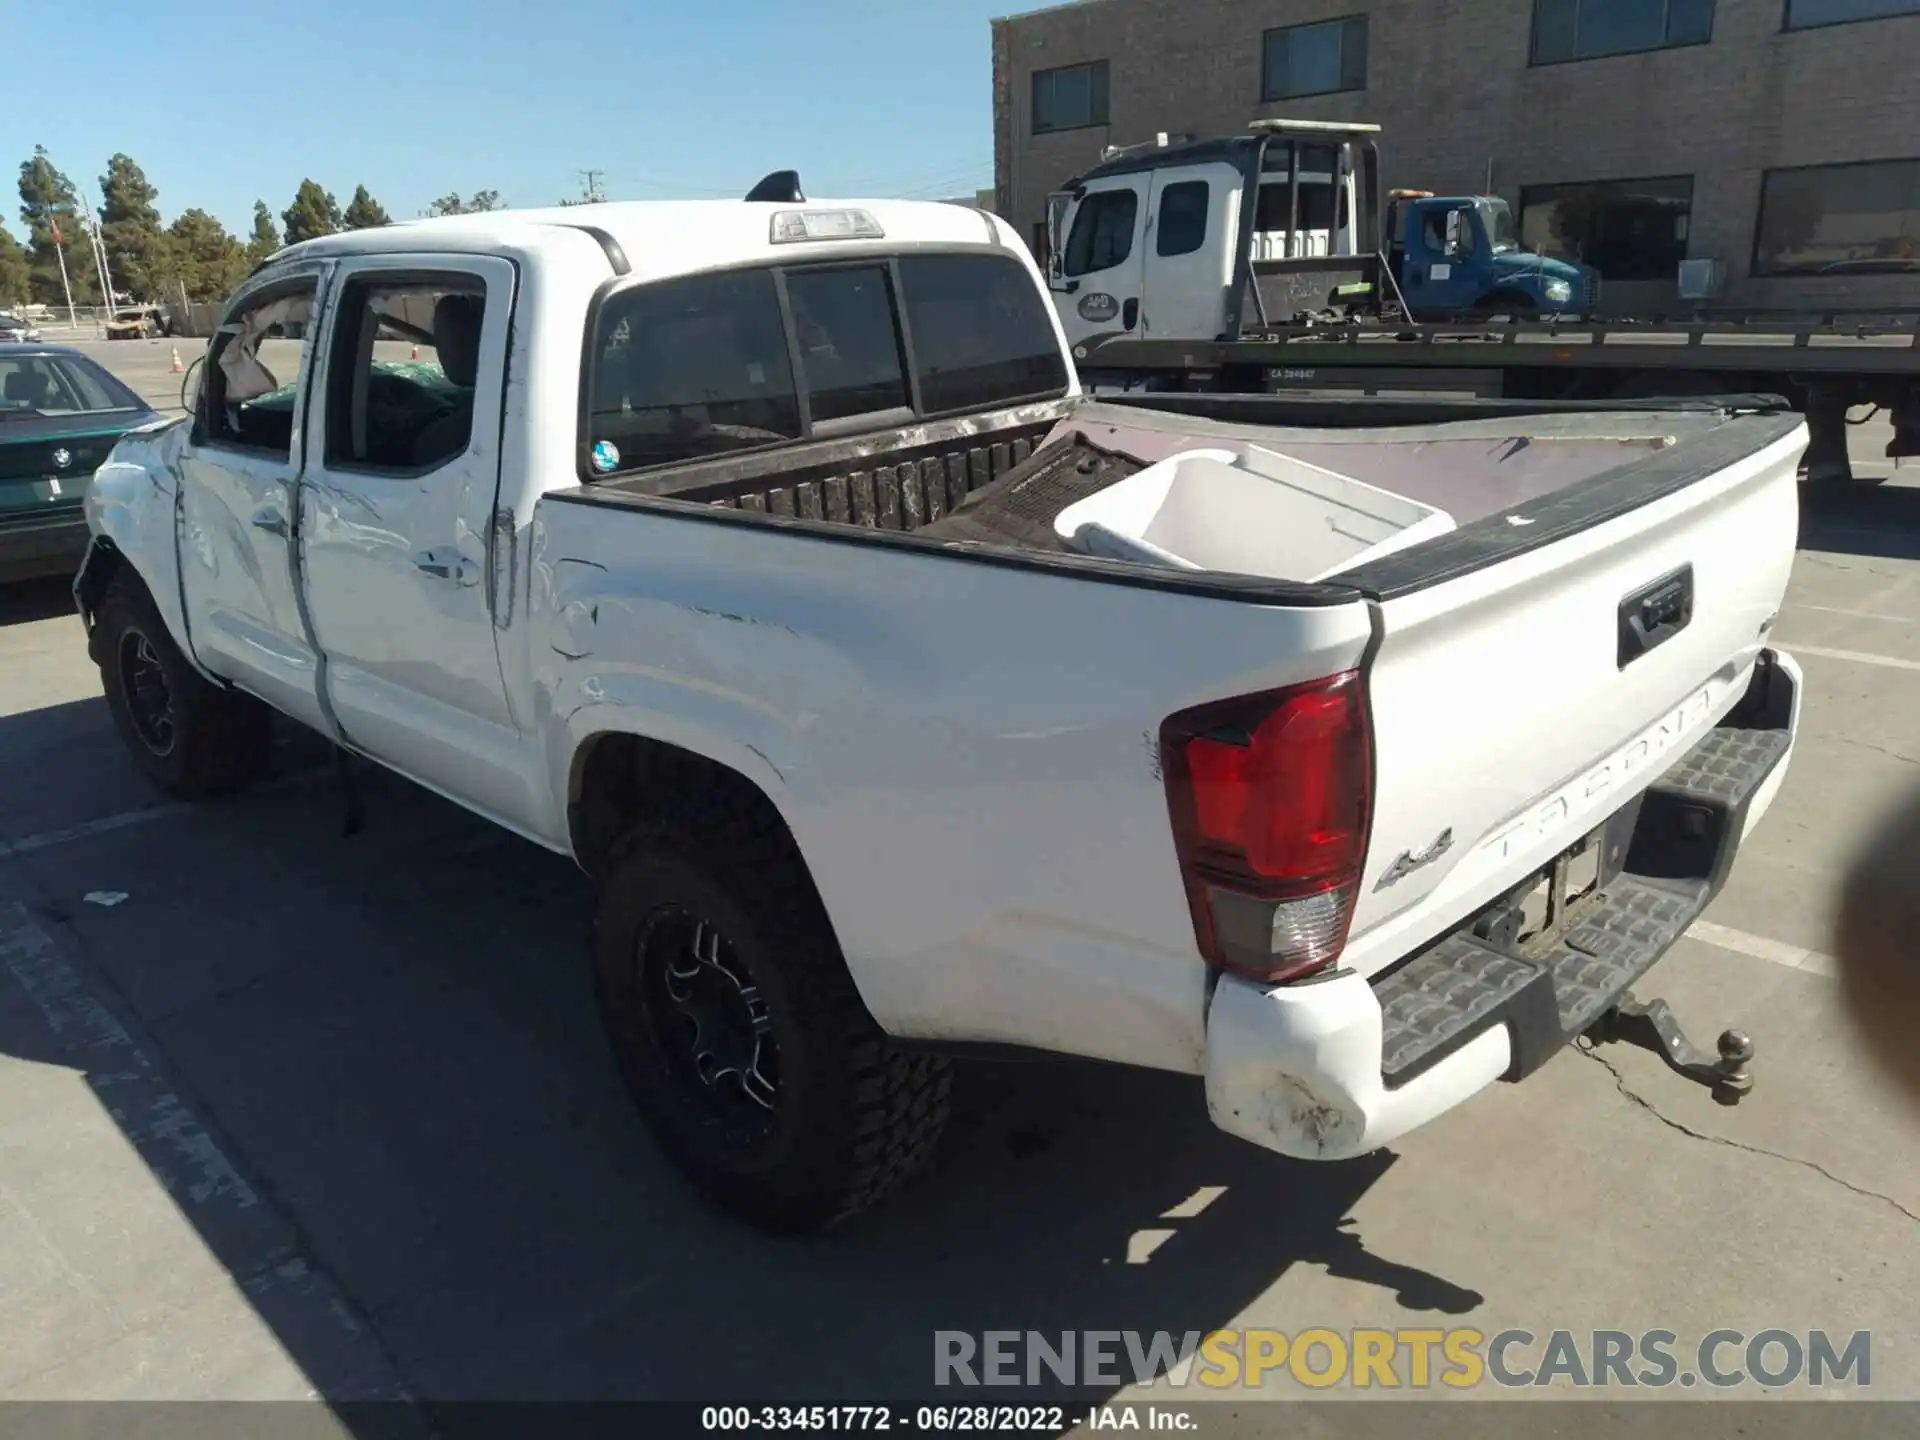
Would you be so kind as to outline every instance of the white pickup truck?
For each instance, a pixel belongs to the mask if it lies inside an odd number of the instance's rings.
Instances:
[[[1284,1155],[1338,1160],[1383,1146],[1499,1079],[1517,1080],[1607,1016],[1707,903],[1785,775],[1803,688],[1794,661],[1767,643],[1794,558],[1802,421],[1769,405],[1705,401],[1581,411],[1534,402],[1083,395],[1037,267],[1004,220],[946,203],[800,201],[650,203],[463,216],[339,234],[287,248],[251,275],[218,326],[192,417],[128,436],[96,475],[76,595],[115,719],[139,765],[174,795],[230,793],[263,772],[273,711],[579,863],[599,884],[595,972],[609,1037],[639,1106],[671,1156],[719,1203],[771,1229],[816,1228],[882,1195],[927,1159],[946,1113],[951,1053],[974,1046],[1069,1053],[1201,1076],[1214,1124]],[[1263,525],[1257,506],[1180,535],[1167,464],[1194,514],[1279,472],[1443,520],[1420,541],[1341,550],[1338,517]],[[1113,492],[1102,535],[1159,515],[1130,555],[1062,533],[1059,515]]]

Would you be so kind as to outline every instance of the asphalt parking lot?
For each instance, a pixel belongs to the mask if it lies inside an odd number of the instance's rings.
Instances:
[[[585,963],[590,887],[572,867],[402,782],[363,772],[368,827],[347,839],[332,771],[310,740],[283,740],[277,779],[234,802],[191,808],[161,803],[122,756],[61,585],[0,591],[0,1398],[768,1398],[790,1402],[926,1396],[937,1330],[1209,1330],[1226,1326],[1674,1330],[1685,1344],[1716,1329],[1872,1332],[1871,1397],[1920,1400],[1920,1121],[1862,1060],[1839,1011],[1826,948],[1837,873],[1861,827],[1920,781],[1920,465],[1880,488],[1809,508],[1780,638],[1807,672],[1806,720],[1787,785],[1711,913],[1636,990],[1668,997],[1698,1040],[1736,1024],[1756,1039],[1756,1092],[1733,1110],[1626,1046],[1563,1053],[1523,1086],[1499,1086],[1386,1152],[1338,1166],[1296,1165],[1212,1130],[1196,1080],[1073,1063],[967,1067],[942,1161],[933,1179],[859,1223],[806,1243],[775,1241],[718,1219],[679,1184],[630,1112],[600,1041]],[[158,404],[178,394],[169,341],[87,347]],[[1859,468],[1883,467],[1884,426],[1855,432]],[[1475,1433],[1498,1436],[1519,1422],[1476,1408]],[[1753,1386],[1693,1395],[1760,1399]],[[1307,1393],[1276,1375],[1273,1399]]]

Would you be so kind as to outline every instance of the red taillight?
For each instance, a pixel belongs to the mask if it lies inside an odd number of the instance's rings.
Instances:
[[[1298,978],[1334,963],[1344,946],[1366,854],[1372,773],[1369,724],[1360,675],[1350,672],[1299,687],[1202,706],[1170,717],[1162,726],[1161,750],[1174,832],[1200,950],[1211,961],[1270,982]]]

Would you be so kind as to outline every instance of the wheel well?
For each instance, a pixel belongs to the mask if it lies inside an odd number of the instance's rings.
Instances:
[[[747,811],[780,836],[805,873],[804,860],[779,809],[754,780],[728,766],[668,742],[622,733],[606,733],[588,740],[576,754],[570,779],[568,818],[574,857],[588,874],[596,874],[617,838],[638,819],[665,817],[687,812],[695,803],[707,810],[717,801],[736,811]]]
[[[100,603],[113,580],[126,566],[125,558],[109,540],[101,538],[90,549],[84,566],[74,583],[75,598],[87,623],[90,628]]]

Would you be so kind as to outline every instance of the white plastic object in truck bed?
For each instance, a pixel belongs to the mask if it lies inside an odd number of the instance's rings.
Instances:
[[[1258,446],[1184,450],[1062,510],[1054,522],[1062,542],[1084,553],[1196,571],[1227,572],[1299,581],[1316,581],[1455,529],[1447,512]]]

